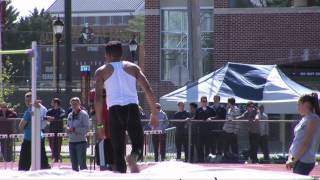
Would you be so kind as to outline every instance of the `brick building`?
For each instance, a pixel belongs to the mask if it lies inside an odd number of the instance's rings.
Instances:
[[[202,0],[200,2],[201,9],[200,14],[202,57],[203,68],[202,75],[206,74],[221,67],[228,62],[259,64],[279,64],[281,68],[293,79],[311,88],[320,88],[319,64],[320,56],[320,7],[261,7],[260,1],[251,1],[251,6],[247,8],[240,8],[236,5],[240,1],[226,0]],[[158,97],[173,90],[187,82],[189,78],[182,78],[188,75],[188,60],[187,31],[188,24],[186,0],[146,0],[145,5],[145,72],[155,90]],[[177,66],[182,67],[181,76],[178,75]],[[176,84],[177,75],[182,84]],[[288,1],[288,6],[292,6],[293,2]]]
[[[80,75],[80,65],[87,65],[91,67],[92,76],[96,69],[104,63],[104,44],[111,40],[120,40],[124,45],[124,60],[131,60],[131,55],[128,46],[129,41],[132,39],[134,33],[139,41],[139,33],[128,31],[128,26],[129,20],[143,13],[144,9],[144,0],[78,0],[74,0],[72,3],[72,55],[72,70],[71,68],[73,84],[71,86],[76,89],[79,89],[81,76]],[[40,56],[41,64],[38,72],[40,83],[40,87],[51,88],[56,85],[52,82],[54,73],[53,60],[52,32],[45,36],[43,36],[41,46]],[[57,0],[46,10],[54,17],[59,16],[64,22],[64,0]],[[61,87],[64,87],[64,82],[66,71],[64,67],[65,63],[65,55],[63,37],[62,38],[60,57],[60,71]],[[82,33],[85,32],[86,28],[88,28],[87,34],[91,34],[91,38],[83,39]]]
[[[134,16],[142,14],[144,9],[144,0],[89,0],[91,1],[83,0],[72,1],[72,38],[74,43],[82,43],[78,41],[80,34],[84,29],[88,25],[90,29],[94,34],[94,39],[91,43],[103,43],[106,41],[117,39],[117,40],[125,38],[123,35],[127,30],[129,20],[133,18]],[[63,21],[64,11],[64,0],[57,0],[46,10],[53,16],[59,16]]]

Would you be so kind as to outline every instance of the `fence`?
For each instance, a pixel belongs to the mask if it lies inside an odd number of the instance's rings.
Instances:
[[[176,152],[175,143],[175,139],[176,127],[170,127],[163,132],[161,131],[144,131],[145,136],[144,141],[144,156],[146,160],[154,155],[151,137],[153,134],[157,134],[166,133],[166,155],[168,159],[175,158]],[[17,121],[22,120],[19,118],[11,118],[9,119],[0,119],[0,140],[8,140],[13,142],[12,148],[13,158],[10,166],[12,169],[12,162],[16,161],[15,159],[19,151],[20,145],[19,143],[23,140],[23,134],[16,134]],[[271,153],[276,152],[271,150],[274,149],[272,146],[276,145],[278,150],[277,153],[279,153],[279,148],[281,153],[286,153],[286,149],[288,144],[289,144],[287,140],[290,139],[286,134],[288,127],[292,127],[292,123],[297,122],[290,120],[266,120],[271,124],[279,125],[279,135],[278,142],[271,145],[270,141]],[[225,120],[204,121],[194,120],[170,120],[170,122],[183,123],[188,126],[189,150],[191,147],[191,138],[193,135],[191,130],[195,124],[204,122],[208,123],[225,122]],[[247,121],[243,120],[238,120],[241,124],[240,133],[238,134],[239,142],[239,148],[240,150],[248,147],[248,139],[246,136],[246,132]],[[87,151],[88,156],[92,162],[93,160],[94,154],[95,134],[94,130],[88,133],[89,141],[89,147]],[[68,147],[63,145],[62,152],[68,156]],[[67,133],[59,133],[56,135],[65,139],[67,138]],[[128,154],[131,150],[130,141],[128,141],[127,152]],[[45,137],[51,137],[55,135],[52,133],[45,133]],[[143,123],[147,123],[149,121],[144,119]],[[7,168],[7,162],[5,162],[5,168]],[[47,152],[50,149],[46,148]],[[2,154],[5,152],[1,152]]]

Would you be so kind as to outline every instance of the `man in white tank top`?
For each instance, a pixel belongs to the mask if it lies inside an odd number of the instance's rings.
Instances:
[[[103,103],[107,102],[109,111],[109,119],[112,145],[114,154],[115,171],[122,173],[126,173],[126,164],[124,156],[126,148],[125,143],[125,131],[127,131],[132,143],[132,150],[130,155],[126,157],[131,173],[136,173],[140,171],[136,163],[136,161],[142,158],[143,148],[143,130],[141,124],[138,103],[138,97],[136,87],[136,81],[138,82],[147,96],[148,102],[152,115],[151,120],[152,125],[155,126],[159,123],[158,118],[158,113],[155,107],[156,100],[154,94],[148,81],[138,65],[127,61],[121,61],[122,53],[122,44],[118,41],[111,41],[106,46],[105,52],[106,64],[97,69],[95,76],[96,88],[95,105],[95,109],[97,116],[97,127],[102,127],[97,130],[98,137],[103,138],[104,134],[103,133],[101,112]],[[106,88],[106,100],[98,97],[102,97],[103,88]]]

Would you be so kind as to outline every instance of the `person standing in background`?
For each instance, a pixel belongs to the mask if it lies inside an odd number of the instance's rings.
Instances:
[[[307,175],[311,172],[315,165],[316,159],[316,155],[318,151],[320,140],[320,117],[319,119],[320,112],[319,108],[318,97],[316,93],[311,94],[313,95],[304,95],[299,98],[298,103],[298,111],[302,118],[296,126],[294,130],[294,138],[290,147],[288,155],[289,155],[288,160],[286,163],[286,167],[291,170],[292,168],[294,173],[303,175]]]
[[[14,110],[8,109],[7,105],[5,102],[1,102],[0,105],[1,110],[0,111],[0,117],[1,117],[6,121],[6,125],[1,127],[2,128],[4,128],[1,130],[4,130],[8,132],[13,133],[12,125],[16,121],[7,119],[10,118],[17,118],[17,114]],[[13,153],[12,148],[13,150],[13,140],[9,138],[5,138],[7,139],[2,139],[0,140],[1,146],[1,151],[5,162],[9,162],[12,161],[12,157]]]
[[[70,104],[72,108],[72,112],[69,113],[67,120],[67,132],[69,135],[69,151],[71,160],[72,168],[75,171],[79,171],[79,165],[81,170],[87,169],[86,160],[86,156],[87,140],[86,135],[89,130],[89,116],[85,110],[81,110],[81,102],[79,98],[78,97],[74,97],[70,99]]]
[[[108,111],[107,104],[103,102],[102,114],[103,120],[102,118],[102,123],[96,123],[96,132],[99,131],[99,133],[96,133],[97,143],[96,141],[95,148],[95,156],[97,164],[98,165],[100,166],[100,171],[109,170],[115,170],[115,168],[113,158],[113,151],[112,147],[111,140],[110,126],[108,116]],[[94,104],[94,100],[96,95],[95,89],[94,89],[90,91],[90,100],[92,105]],[[93,106],[91,109],[91,114],[92,118],[96,118],[95,110]],[[105,89],[103,89],[102,96],[103,99],[107,98],[106,97],[106,93]]]
[[[258,163],[257,153],[259,144],[260,132],[259,121],[256,121],[255,118],[257,113],[256,108],[253,102],[249,101],[247,104],[246,108],[247,110],[240,116],[236,118],[238,119],[247,120],[248,122],[248,129],[249,141],[250,159],[252,163]]]
[[[152,141],[154,150],[155,158],[155,162],[158,162],[159,160],[159,147],[160,145],[160,149],[161,161],[164,161],[166,156],[166,135],[165,130],[169,125],[168,117],[164,111],[162,111],[161,106],[159,103],[156,103],[155,106],[158,111],[158,116],[159,122],[158,126],[152,126],[152,130],[160,130],[163,132],[160,134],[153,134],[152,137]],[[151,125],[151,120],[150,123]],[[151,115],[152,117],[152,114]]]
[[[188,112],[184,109],[185,106],[183,102],[178,102],[178,111],[174,114],[173,119],[177,120],[181,120],[183,122],[174,122],[174,123],[176,127],[175,140],[176,148],[176,152],[177,154],[176,159],[179,160],[181,159],[181,155],[182,147],[183,147],[185,155],[185,160],[187,163],[188,159],[188,148],[187,144],[188,140],[187,132],[186,119],[190,116]]]
[[[190,149],[191,149],[190,153],[189,162],[195,162],[196,158],[195,157],[195,150],[194,150],[196,146],[197,139],[197,127],[192,125],[192,122],[189,121],[195,120],[194,119],[198,106],[196,103],[190,103],[189,106],[189,114],[188,123],[191,123],[191,145]],[[189,128],[188,130],[187,137],[188,139],[189,137]],[[189,138],[188,140],[188,145],[189,143]]]
[[[209,118],[215,116],[215,113],[213,109],[208,106],[207,96],[201,96],[200,101],[201,107],[197,109],[195,116],[195,120],[199,120],[195,126],[197,127],[197,132],[196,134],[197,138],[196,145],[198,158],[198,162],[204,162],[207,158],[211,151],[211,143],[212,145],[211,138],[211,124],[210,122],[206,122]]]
[[[212,135],[212,145],[213,143],[212,150],[214,154],[216,154],[217,159],[221,159],[222,157],[223,148],[224,144],[223,135],[223,130],[222,130],[224,122],[220,121],[222,122],[217,121],[219,122],[211,122],[212,125],[211,126],[213,130]],[[220,103],[220,96],[216,95],[215,95],[213,100],[214,104],[211,106],[210,106],[215,112],[215,116],[209,118],[210,121],[221,120],[225,120],[226,118],[226,110]]]
[[[237,118],[240,114],[240,110],[236,105],[235,97],[234,99],[233,97],[228,99],[228,107],[226,117],[226,121],[223,126],[225,143],[224,148],[224,157],[228,157],[227,158],[238,156],[238,140],[237,135],[239,131],[239,122],[233,121],[236,120],[237,120]],[[231,154],[230,151],[230,147],[231,149]]]
[[[255,120],[259,122],[260,132],[259,145],[264,155],[264,159],[265,161],[269,161],[269,148],[268,144],[269,126],[269,122],[265,121],[268,120],[268,116],[265,112],[264,114],[264,107],[261,103],[258,107],[257,116],[256,114]]]
[[[30,169],[31,163],[31,135],[32,117],[31,112],[32,114],[32,108],[31,110],[32,105],[31,92],[29,92],[25,94],[25,103],[27,107],[27,109],[24,114],[22,119],[19,124],[19,130],[24,132],[24,138],[21,147],[19,159],[18,170],[21,171],[26,171]],[[50,167],[48,163],[48,159],[46,155],[44,138],[42,130],[39,135],[41,136],[41,169],[49,169]],[[40,102],[35,102],[35,106],[39,106],[38,103]]]
[[[48,110],[47,115],[48,116],[53,117],[52,120],[49,120],[49,133],[54,133],[54,135],[55,136],[47,138],[49,139],[49,143],[52,155],[52,158],[54,162],[62,161],[60,153],[61,153],[62,139],[62,137],[58,137],[58,133],[63,133],[64,131],[64,129],[63,118],[66,117],[65,111],[62,107],[61,109],[61,102],[59,98],[53,98],[51,102],[51,104],[52,108]]]

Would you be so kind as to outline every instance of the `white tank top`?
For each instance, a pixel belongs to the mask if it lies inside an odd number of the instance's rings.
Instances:
[[[120,61],[121,62],[114,62],[110,63],[113,67],[114,70],[111,76],[104,82],[104,86],[106,90],[106,99],[108,107],[108,108],[114,106],[114,105],[118,105],[122,106],[130,104],[138,104],[138,97],[136,87],[136,78],[124,71],[124,62]]]

